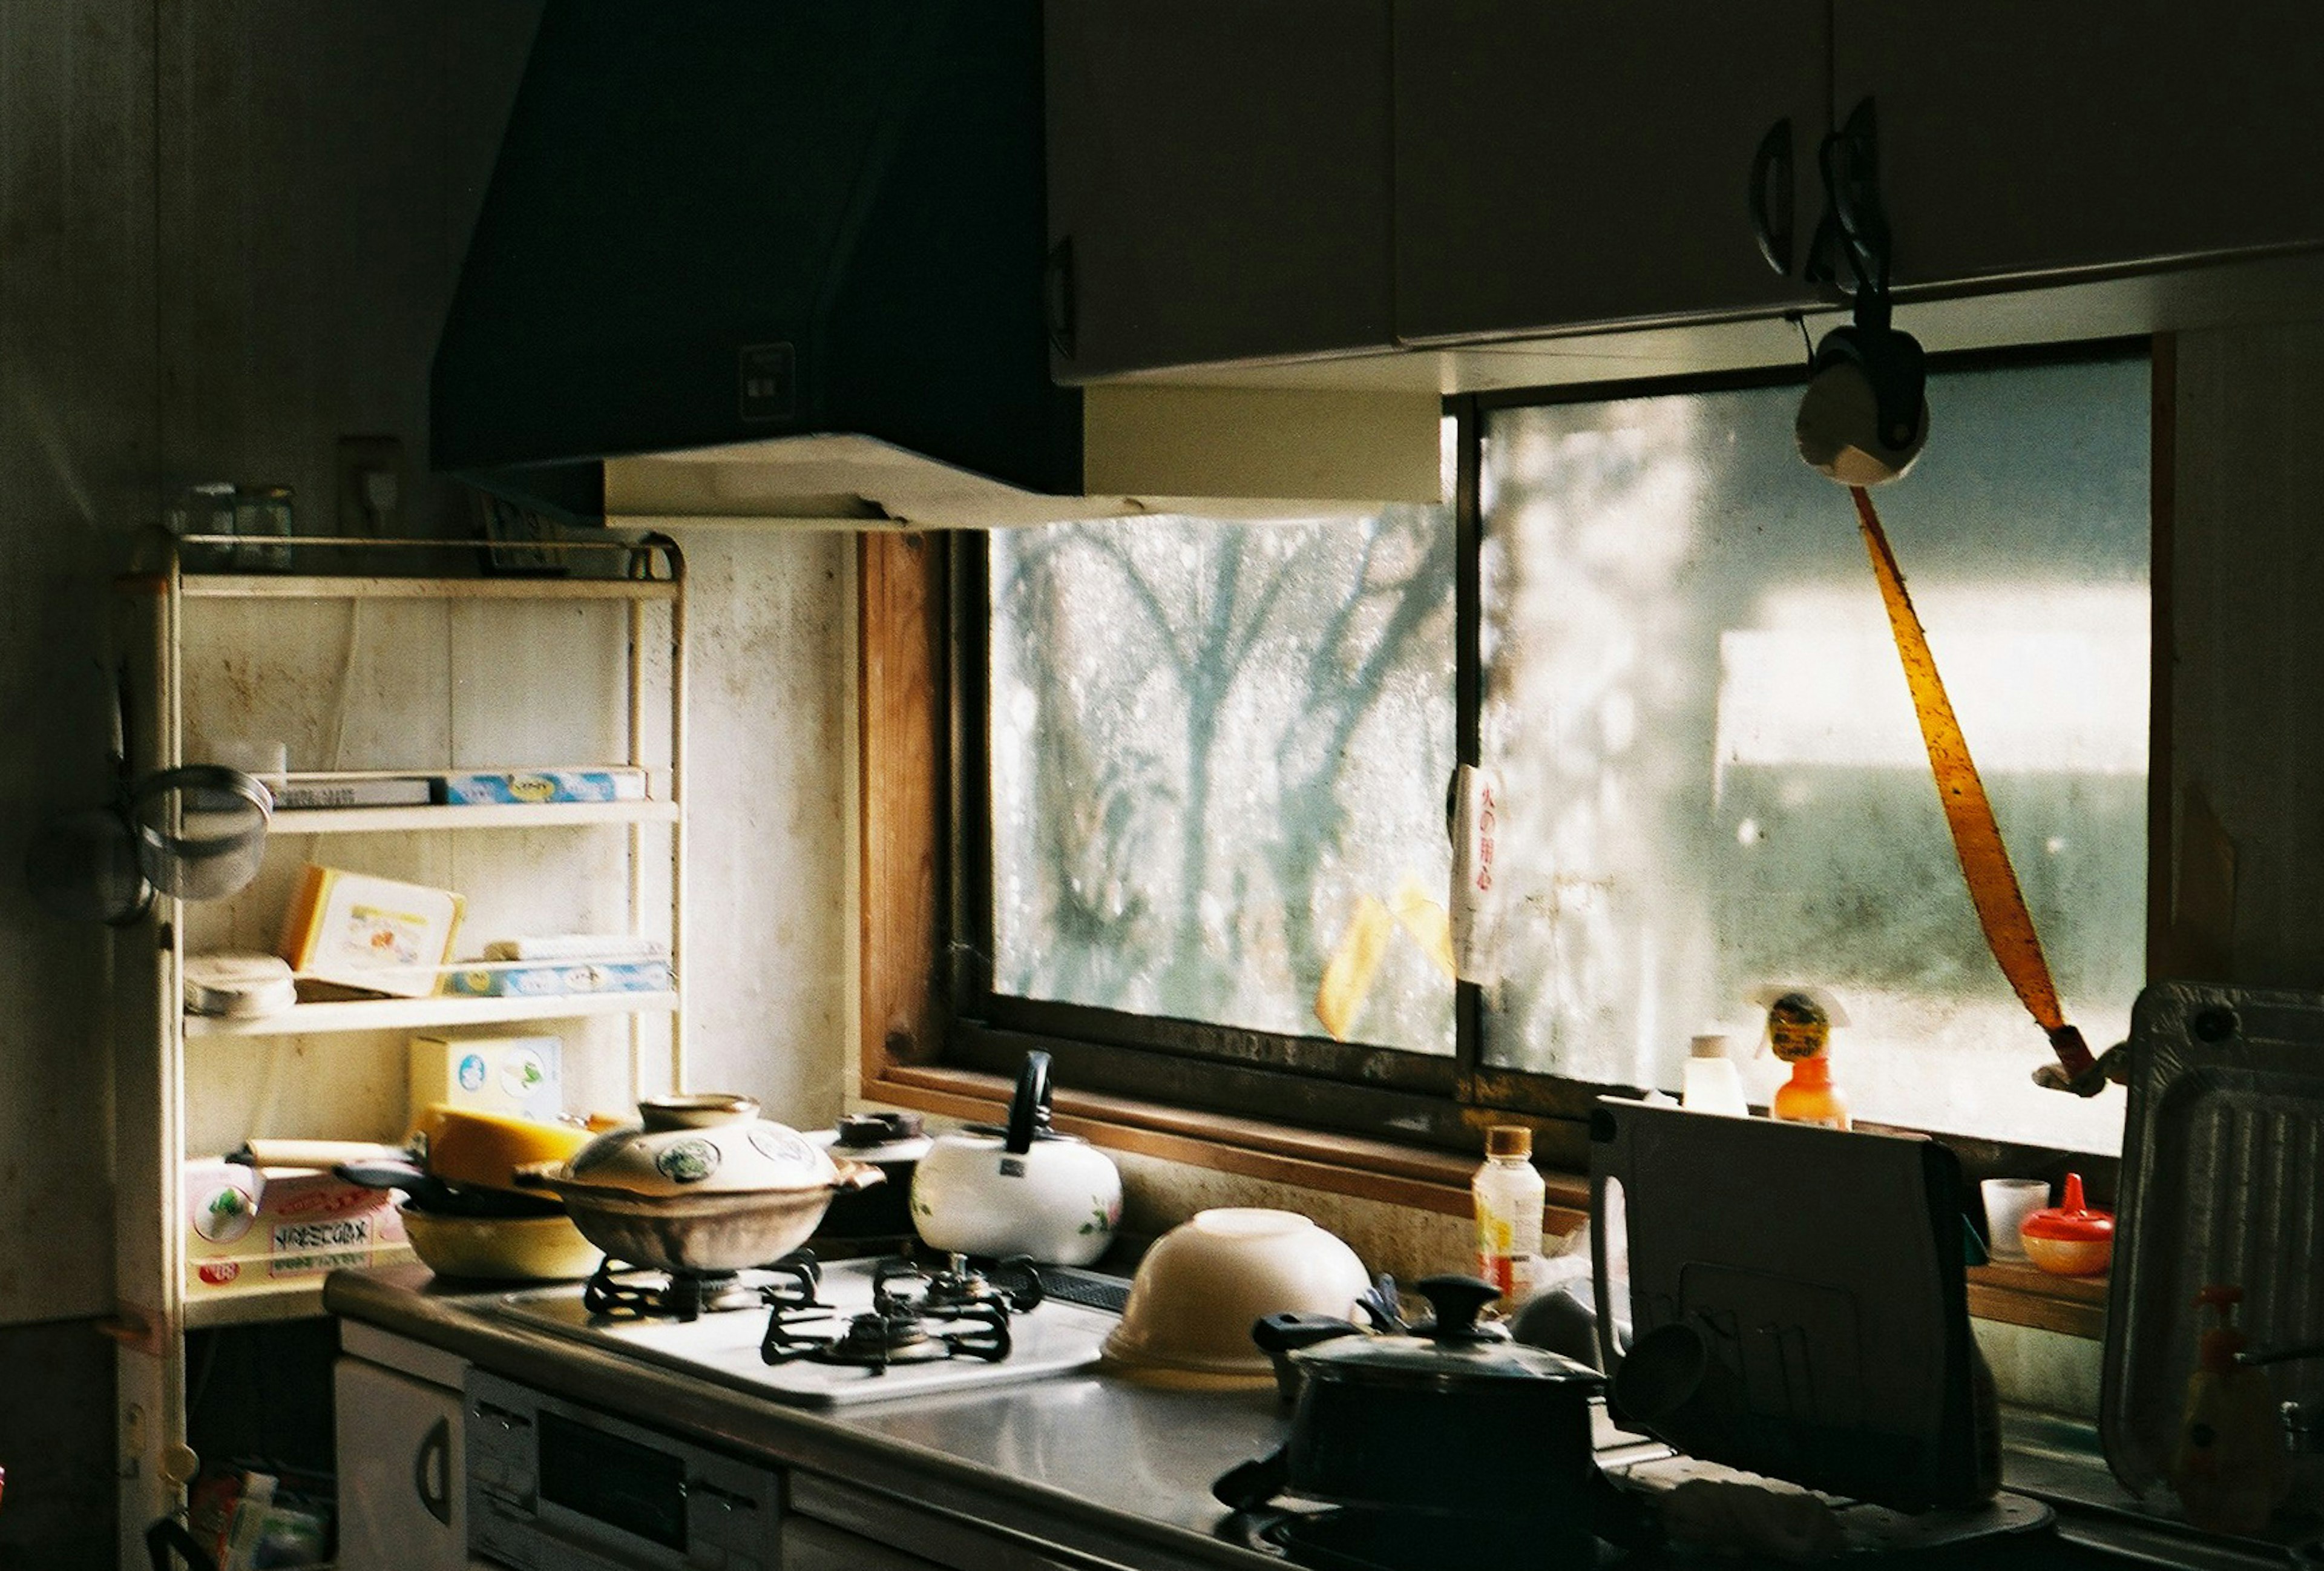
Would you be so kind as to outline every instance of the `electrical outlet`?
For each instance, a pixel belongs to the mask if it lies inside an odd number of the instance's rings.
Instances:
[[[403,445],[399,437],[381,435],[343,435],[337,438],[336,457],[337,532],[341,536],[395,537],[403,534],[402,521],[407,509],[409,479]]]

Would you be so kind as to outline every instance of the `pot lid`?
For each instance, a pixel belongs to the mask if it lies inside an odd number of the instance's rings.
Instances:
[[[1378,1378],[1400,1383],[1418,1379],[1440,1384],[1511,1380],[1573,1383],[1595,1391],[1603,1382],[1597,1370],[1554,1353],[1513,1343],[1503,1326],[1479,1323],[1476,1316],[1499,1294],[1491,1285],[1474,1278],[1434,1275],[1417,1284],[1435,1311],[1434,1320],[1416,1326],[1409,1335],[1337,1337],[1291,1354],[1310,1376],[1360,1382]]]
[[[829,1150],[833,1155],[881,1165],[916,1163],[925,1156],[931,1143],[919,1114],[912,1113],[882,1112],[842,1114],[834,1129],[810,1132],[806,1138]]]
[[[2112,1241],[2116,1224],[2112,1214],[2087,1206],[2081,1178],[2077,1172],[2067,1174],[2061,1205],[2032,1212],[2022,1225],[2021,1235],[2043,1240],[2091,1243]]]
[[[758,1117],[759,1104],[751,1098],[728,1094],[650,1099],[641,1103],[641,1122],[603,1132],[576,1153],[557,1177],[601,1188],[621,1189],[648,1197],[692,1192],[732,1194],[828,1188],[839,1172],[829,1151],[791,1128]]]

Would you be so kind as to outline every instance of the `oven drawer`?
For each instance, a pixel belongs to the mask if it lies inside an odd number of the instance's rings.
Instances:
[[[772,1571],[779,1565],[780,1473],[765,1464],[743,1460],[473,1369],[466,1384],[466,1494],[469,1550],[517,1571]]]
[[[795,1514],[786,1518],[781,1528],[782,1571],[945,1571],[937,1563],[890,1548],[860,1535],[804,1519]]]
[[[789,1507],[783,1522],[784,1571],[853,1571],[858,1566],[868,1571],[1111,1571],[1100,1562],[825,1478],[795,1471],[789,1477]],[[794,1543],[806,1546],[798,1552],[821,1558],[792,1559]]]

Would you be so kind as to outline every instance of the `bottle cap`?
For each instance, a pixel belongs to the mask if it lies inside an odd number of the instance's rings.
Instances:
[[[2236,1356],[2247,1347],[2248,1336],[2233,1324],[2234,1310],[2246,1296],[2240,1286],[2208,1285],[2200,1291],[2193,1302],[2199,1308],[2208,1307],[2216,1312],[2216,1322],[2202,1332],[2199,1339],[2199,1366],[2207,1372],[2224,1375],[2236,1369]]]
[[[1767,1041],[1777,1058],[1794,1064],[1822,1056],[1829,1048],[1832,1019],[1819,999],[1806,992],[1791,992],[1779,996],[1768,1006]]]
[[[1529,1158],[1532,1151],[1532,1130],[1524,1126],[1497,1125],[1488,1129],[1486,1140],[1486,1154],[1489,1157],[1507,1157]]]
[[[1697,1059],[1727,1059],[1729,1056],[1729,1039],[1727,1033],[1715,1031],[1694,1034],[1690,1040],[1690,1058]]]

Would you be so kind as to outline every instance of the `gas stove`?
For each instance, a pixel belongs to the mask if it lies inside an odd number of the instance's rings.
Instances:
[[[1030,1264],[1004,1264],[977,1272],[958,1261],[855,1260],[821,1263],[804,1252],[755,1270],[690,1280],[609,1264],[585,1286],[524,1289],[500,1298],[496,1313],[569,1338],[786,1403],[825,1406],[896,1398],[1058,1374],[1094,1365],[1118,1314],[1055,1296]]]

